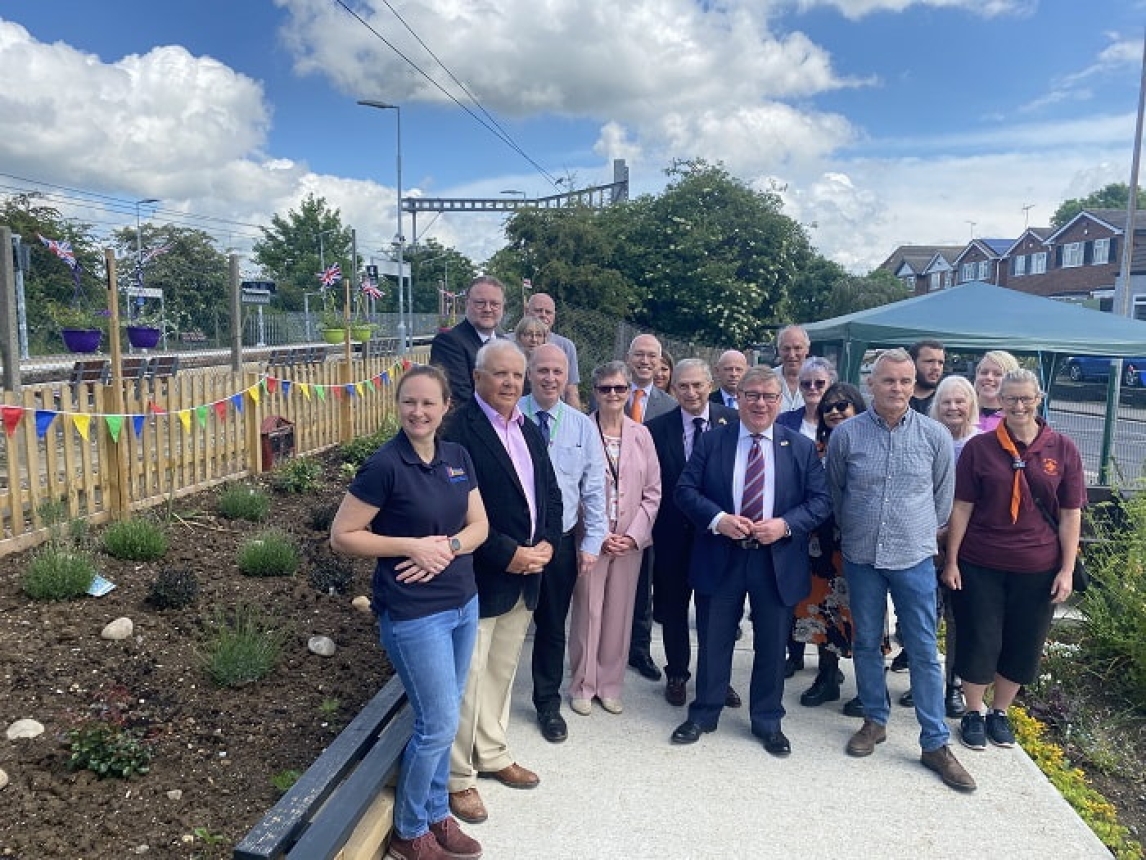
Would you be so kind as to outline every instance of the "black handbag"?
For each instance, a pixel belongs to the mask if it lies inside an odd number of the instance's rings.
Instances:
[[[1090,585],[1090,578],[1081,555],[1081,546],[1075,558],[1072,579],[1072,590],[1077,593],[1084,593]],[[1039,499],[1032,492],[1031,494],[1040,512],[1057,535],[1059,522],[1051,516],[1049,512]]]

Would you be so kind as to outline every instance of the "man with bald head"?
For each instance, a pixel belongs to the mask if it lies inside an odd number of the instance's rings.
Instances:
[[[810,351],[810,339],[804,327],[792,324],[781,328],[777,336],[777,351],[780,362],[779,368],[782,381],[781,392],[782,396],[781,412],[804,407],[804,402],[799,385],[800,370]]]
[[[531,295],[525,307],[525,314],[541,321],[550,329],[547,342],[557,345],[566,356],[568,367],[566,386],[561,398],[576,410],[581,408],[578,386],[580,382],[577,348],[573,341],[553,331],[556,317],[555,302],[549,294],[539,292]]]
[[[566,642],[566,622],[579,573],[587,573],[595,564],[608,530],[605,510],[604,457],[592,420],[560,398],[567,388],[567,358],[556,344],[545,343],[533,349],[527,370],[532,392],[519,401],[520,412],[537,425],[545,441],[562,495],[562,536],[542,576],[538,604],[534,614],[535,632],[532,656],[533,699],[541,734],[551,744],[565,741],[568,731],[560,709]]]
[[[744,353],[736,350],[728,350],[721,354],[716,363],[715,368],[716,382],[719,387],[708,396],[710,401],[732,409],[738,409],[737,390],[741,378],[748,368],[748,362]]]

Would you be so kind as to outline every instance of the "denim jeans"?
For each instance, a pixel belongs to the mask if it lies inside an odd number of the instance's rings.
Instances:
[[[405,689],[415,716],[413,734],[404,752],[397,786],[393,819],[395,830],[403,839],[413,839],[427,832],[429,825],[445,818],[449,814],[447,785],[449,776],[450,750],[457,732],[460,703],[464,692],[478,625],[478,600],[476,596],[461,608],[406,621],[393,621],[387,612],[380,617],[380,640]]]
[[[910,661],[910,680],[917,718],[921,727],[920,744],[924,751],[931,751],[947,744],[950,734],[945,721],[944,675],[938,658],[936,596],[937,583],[933,560],[929,557],[908,569],[889,570],[845,560],[845,572],[854,627],[853,656],[859,694],[868,719],[885,726],[890,716],[881,646],[887,607],[887,594],[891,594],[904,645]]]

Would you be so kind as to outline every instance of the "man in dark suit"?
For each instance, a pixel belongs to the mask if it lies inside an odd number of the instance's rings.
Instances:
[[[788,756],[792,748],[782,730],[785,647],[793,606],[810,591],[808,535],[832,513],[824,471],[811,440],[773,423],[781,403],[781,378],[769,368],[755,367],[744,373],[738,391],[740,421],[703,434],[677,484],[673,499],[697,530],[690,565],[690,581],[695,593],[699,645],[697,693],[689,708],[689,718],[672,733],[672,742],[686,745],[716,729],[730,677],[735,635],[746,596],[751,600],[754,648],[750,696],[751,729],[771,755]]]
[[[653,529],[655,553],[652,567],[654,620],[660,622],[666,659],[666,701],[675,706],[685,705],[691,653],[689,630],[689,609],[692,593],[688,580],[688,565],[694,537],[693,526],[672,500],[673,491],[689,457],[702,433],[737,421],[736,411],[708,401],[706,394],[712,387],[712,377],[706,361],[691,358],[679,361],[675,366],[670,387],[680,406],[648,422],[647,427],[653,439],[661,469],[662,500]],[[739,707],[739,697],[731,690],[725,704]]]
[[[477,352],[474,375],[474,398],[452,414],[443,438],[462,444],[471,455],[480,491],[488,502],[489,536],[473,555],[479,602],[479,626],[460,712],[458,733],[451,752],[449,786],[451,811],[469,824],[486,820],[487,813],[476,787],[476,776],[489,776],[512,788],[533,788],[540,782],[537,775],[516,763],[508,747],[505,721],[514,677],[525,636],[538,601],[541,576],[562,536],[562,496],[541,433],[517,408],[524,384],[525,358],[514,343],[499,338]]]
[[[443,369],[450,383],[452,404],[455,409],[472,399],[474,385],[473,377],[476,354],[483,344],[498,336],[496,330],[504,315],[505,301],[505,287],[498,279],[488,276],[479,276],[472,281],[466,293],[466,317],[461,323],[446,331],[438,333],[431,342],[430,363]]]
[[[625,408],[626,415],[639,423],[645,423],[677,407],[675,399],[654,385],[653,379],[661,358],[662,346],[654,335],[641,334],[632,339],[626,358],[631,378],[630,396]],[[661,673],[651,655],[651,635],[653,618],[651,608],[651,568],[653,552],[646,552],[642,561],[633,612],[633,620],[628,663],[644,677],[653,681],[660,681]]]
[[[747,358],[742,352],[735,350],[728,350],[721,354],[715,365],[715,372],[718,388],[712,392],[709,398],[711,402],[718,403],[732,409],[738,409],[736,392],[741,378],[748,368]]]

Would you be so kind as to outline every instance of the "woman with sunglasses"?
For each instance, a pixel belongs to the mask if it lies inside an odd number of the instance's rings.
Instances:
[[[813,685],[799,697],[802,705],[812,707],[840,699],[841,674],[838,661],[852,657],[852,622],[848,601],[838,530],[832,517],[814,532],[809,545],[812,586],[808,597],[796,607],[794,636],[801,643],[815,643],[818,649],[818,672]],[[862,393],[849,383],[836,383],[827,389],[818,400],[817,449],[822,460],[826,453],[828,440],[833,429],[866,409]],[[844,712],[850,716],[863,717],[863,708],[858,696],[845,704]],[[885,653],[891,648],[885,635]]]
[[[591,415],[604,453],[605,467],[607,534],[595,566],[578,577],[572,600],[568,646],[571,679],[570,684],[571,709],[582,716],[589,715],[594,697],[608,713],[617,714],[623,711],[622,693],[628,658],[634,605],[643,552],[652,542],[652,528],[661,500],[660,464],[648,429],[623,414],[631,386],[631,375],[624,362],[612,361],[596,368],[591,376],[598,410]]]

